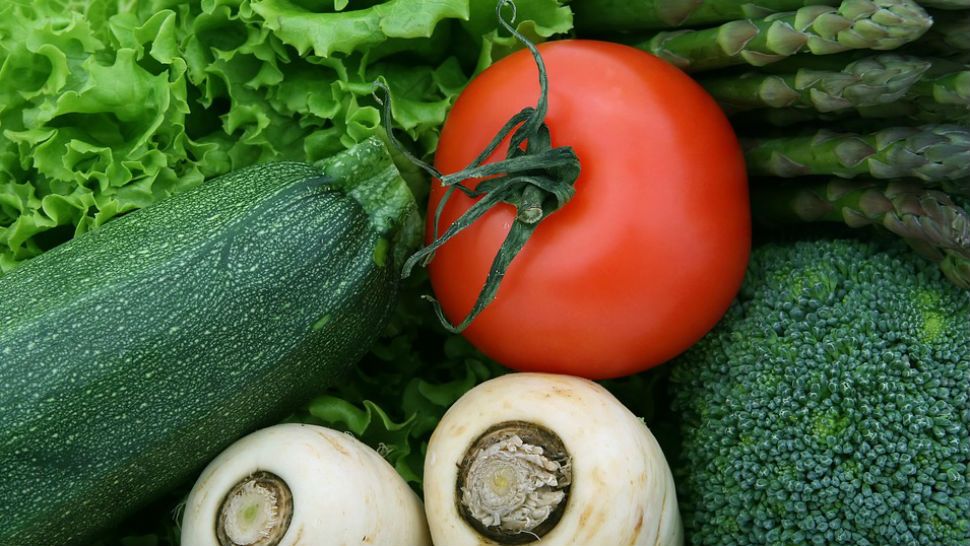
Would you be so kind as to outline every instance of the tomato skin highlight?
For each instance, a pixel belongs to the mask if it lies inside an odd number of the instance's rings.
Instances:
[[[484,354],[511,368],[523,371],[562,373],[595,379],[628,375],[661,364],[696,342],[720,319],[741,286],[750,251],[751,225],[744,158],[732,128],[715,101],[682,71],[643,51],[617,44],[585,40],[563,40],[539,45],[549,76],[549,109],[546,119],[554,146],[571,145],[582,163],[574,199],[544,221],[511,264],[495,299],[463,333]],[[434,161],[442,173],[458,172],[474,159],[508,119],[526,106],[534,106],[539,95],[538,71],[528,50],[520,50],[484,70],[461,94],[446,120]],[[502,204],[438,249],[428,268],[433,289],[447,317],[456,324],[469,312],[481,289],[493,259],[515,218],[514,207]],[[455,191],[442,211],[439,234],[475,201]],[[432,238],[434,213],[445,189],[434,183],[429,198],[427,240]],[[503,158],[507,149],[501,146],[489,161]]]

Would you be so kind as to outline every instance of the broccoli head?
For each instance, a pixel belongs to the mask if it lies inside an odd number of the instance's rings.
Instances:
[[[765,245],[753,253],[747,278],[736,301],[716,328],[672,365],[670,389],[682,436],[675,474],[688,542],[695,545],[903,545],[970,546],[970,293],[947,282],[938,269],[904,249],[887,249],[859,241],[837,240]]]

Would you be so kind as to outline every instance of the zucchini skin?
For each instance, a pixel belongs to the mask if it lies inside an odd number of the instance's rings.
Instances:
[[[363,354],[381,332],[395,300],[399,272],[393,260],[378,255],[396,240],[386,216],[377,223],[344,188],[348,183],[323,176],[319,169],[302,163],[276,163],[234,172],[114,221],[34,259],[0,279],[0,463],[4,479],[0,481],[0,546],[80,544],[161,494],[193,477],[206,463],[239,436],[276,421],[334,381]],[[385,169],[378,176],[398,176]]]

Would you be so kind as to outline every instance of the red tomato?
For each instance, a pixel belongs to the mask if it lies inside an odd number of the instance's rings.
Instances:
[[[546,119],[554,146],[571,145],[582,163],[574,198],[544,221],[510,266],[495,299],[463,333],[479,349],[498,362],[517,370],[562,373],[592,378],[608,378],[631,374],[667,361],[701,338],[722,316],[740,287],[749,255],[751,230],[745,165],[739,144],[724,114],[704,90],[681,71],[643,51],[619,44],[571,39],[539,45],[549,76],[549,109]],[[470,163],[511,116],[536,102],[539,92],[536,63],[526,49],[500,60],[475,78],[459,97],[445,123],[434,161],[443,174],[459,171]],[[429,267],[433,289],[448,318],[455,325],[468,313],[482,287],[490,265],[515,217],[514,207],[503,203],[439,249]],[[455,191],[443,211],[439,228],[441,232],[474,202]],[[433,213],[444,191],[437,183],[430,194],[427,236],[431,239]],[[491,160],[504,159],[507,147],[498,150]]]

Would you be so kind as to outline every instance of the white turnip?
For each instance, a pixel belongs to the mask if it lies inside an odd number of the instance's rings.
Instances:
[[[525,544],[535,542],[544,546],[679,546],[684,541],[672,475],[661,449],[646,426],[603,387],[587,380],[569,376],[516,372],[484,383],[469,391],[451,407],[432,434],[425,463],[424,488],[426,511],[434,544],[445,546],[480,546],[484,544]]]
[[[203,472],[190,493],[185,509],[181,541],[183,546],[333,546],[355,544],[378,546],[430,546],[430,539],[420,500],[388,463],[371,448],[349,435],[319,426],[298,424],[282,424],[258,431],[239,440],[214,459]]]

